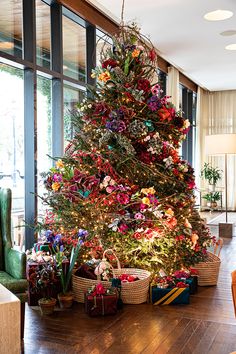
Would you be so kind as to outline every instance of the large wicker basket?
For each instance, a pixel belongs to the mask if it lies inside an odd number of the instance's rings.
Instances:
[[[201,286],[208,286],[217,285],[218,278],[221,261],[219,257],[219,256],[216,255],[210,252],[207,252],[207,258],[205,262],[201,262],[195,265],[194,267],[198,272],[198,285]]]
[[[113,252],[116,259],[118,268],[116,269],[113,268],[113,277],[116,277],[122,274],[129,274],[135,276],[139,278],[139,280],[133,282],[127,283],[122,282],[121,291],[121,296],[123,303],[128,304],[139,304],[143,303],[147,301],[148,297],[149,286],[151,273],[145,270],[134,268],[121,268],[120,263],[118,259],[112,250],[105,250],[103,257],[104,259],[106,252]],[[101,283],[106,288],[111,287],[111,282],[107,281],[95,280],[88,279],[77,276],[74,273],[72,276],[72,288],[74,296],[75,301],[83,303],[84,301],[84,293],[90,288],[94,285]]]

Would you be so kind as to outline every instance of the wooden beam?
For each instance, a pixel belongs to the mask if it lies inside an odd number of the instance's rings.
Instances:
[[[179,72],[179,81],[182,85],[191,90],[194,92],[197,92],[198,85],[191,80],[183,74],[184,73]]]
[[[61,4],[77,14],[92,24],[98,27],[102,30],[109,34],[113,34],[118,32],[119,28],[119,26],[114,22],[110,19],[105,16],[90,4],[84,0],[58,0],[57,2]]]

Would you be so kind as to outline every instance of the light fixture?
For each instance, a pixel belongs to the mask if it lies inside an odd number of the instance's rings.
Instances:
[[[236,35],[236,30],[227,30],[222,32],[219,34],[222,36],[232,36]]]
[[[209,12],[204,15],[204,19],[208,20],[209,21],[218,21],[225,20],[233,16],[233,12],[228,10],[222,10],[218,9],[220,10],[214,10],[216,11]]]
[[[207,135],[205,138],[205,150],[206,154],[211,156],[218,155],[224,155],[225,163],[225,205],[226,223],[219,223],[219,236],[226,237],[232,237],[233,229],[233,224],[228,223],[228,187],[227,164],[227,158],[228,154],[236,154],[236,134],[218,134],[214,135]]]
[[[231,51],[236,50],[236,43],[232,44],[230,44],[225,47],[226,50],[230,50]]]
[[[14,47],[14,43],[12,42],[7,41],[3,42],[0,42],[0,50],[7,50],[15,48]]]

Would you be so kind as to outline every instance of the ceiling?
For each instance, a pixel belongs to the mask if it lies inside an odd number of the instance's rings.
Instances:
[[[231,51],[225,50],[225,46],[232,43],[236,43],[236,34],[229,36],[224,36],[220,35],[221,31],[236,30],[236,0],[125,0],[124,21],[136,21],[140,27],[143,34],[148,35],[162,57],[175,66],[188,77],[202,87],[211,91],[228,90],[236,90],[236,51]],[[120,17],[122,4],[122,0],[86,0],[120,23]],[[235,14],[228,20],[209,22],[203,18],[204,14],[218,9],[229,10]]]

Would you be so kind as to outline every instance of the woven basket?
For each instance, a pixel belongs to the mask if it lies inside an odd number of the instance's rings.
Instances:
[[[217,285],[218,278],[221,261],[219,257],[219,256],[216,255],[210,252],[207,252],[207,258],[205,262],[201,262],[193,266],[198,272],[198,285],[201,286],[208,286]]]
[[[116,269],[112,268],[113,273],[113,277],[117,277],[122,274],[129,274],[139,278],[139,280],[133,282],[127,283],[122,282],[121,291],[121,298],[124,304],[140,304],[147,301],[148,297],[149,286],[151,273],[145,270],[134,268],[121,268],[120,263],[118,259],[113,250],[109,250],[104,251],[103,257],[104,259],[107,252],[111,252],[115,256],[117,263],[118,268]],[[111,281],[101,281],[100,279],[94,280],[83,278],[72,274],[72,288],[74,296],[74,300],[83,303],[84,301],[84,293],[90,288],[94,285],[101,283],[106,288],[111,287]]]

